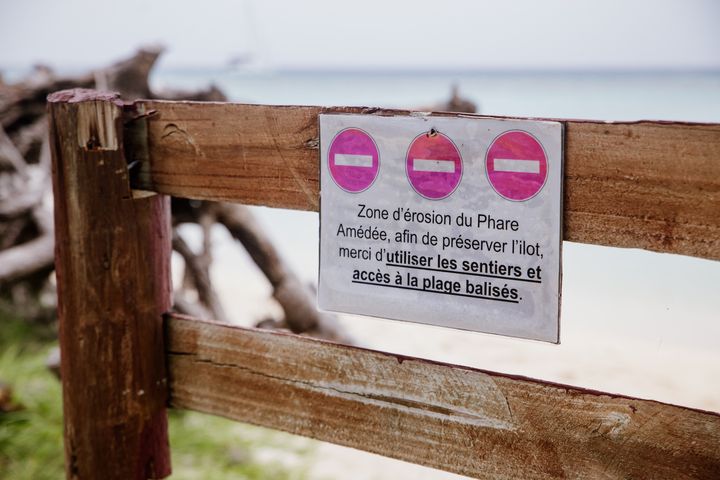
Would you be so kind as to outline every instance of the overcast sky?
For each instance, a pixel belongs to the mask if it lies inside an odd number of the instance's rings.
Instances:
[[[286,68],[552,69],[720,69],[720,2],[713,0],[523,0],[466,1],[456,0],[419,1],[365,0],[352,2],[337,0],[282,1],[274,0],[125,0],[121,2],[105,0],[0,0],[0,67],[24,66],[41,61],[56,66],[97,66],[132,52],[138,45],[161,42],[170,49],[162,61],[164,66],[224,66],[231,57],[248,54],[267,67]]]

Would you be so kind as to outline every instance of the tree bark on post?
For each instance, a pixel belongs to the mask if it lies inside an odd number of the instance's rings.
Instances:
[[[78,89],[54,93],[48,97],[55,201],[56,260],[65,433],[66,475],[68,479],[132,479],[163,478],[171,474],[167,427],[167,382],[164,355],[162,316],[171,306],[170,252],[171,247],[169,198],[161,195],[135,199],[129,186],[127,165],[123,148],[123,107],[117,95]]]

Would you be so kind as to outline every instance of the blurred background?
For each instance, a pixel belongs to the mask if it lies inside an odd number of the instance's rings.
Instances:
[[[711,0],[449,1],[336,1],[220,0],[102,1],[0,0],[0,353],[0,479],[62,479],[62,453],[60,385],[52,370],[57,364],[47,146],[43,102],[47,92],[76,85],[120,90],[126,97],[191,98],[272,104],[348,105],[467,111],[496,115],[613,120],[652,119],[720,123],[720,4]],[[178,309],[242,324],[292,329],[378,349],[705,409],[720,412],[720,266],[717,262],[674,255],[564,243],[561,338],[560,346],[357,316],[318,314],[315,325],[297,326],[277,290],[286,281],[296,286],[302,301],[311,299],[318,266],[318,215],[314,213],[177,202],[173,265]],[[353,450],[192,413],[171,413],[174,478],[440,479],[460,477]],[[271,257],[282,266],[283,278],[268,276],[255,262]],[[248,234],[262,240],[260,250],[242,248]]]

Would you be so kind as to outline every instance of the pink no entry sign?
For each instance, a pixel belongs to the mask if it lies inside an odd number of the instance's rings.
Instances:
[[[547,157],[542,145],[535,137],[524,131],[509,131],[500,135],[491,143],[486,156],[486,170],[489,181],[496,192],[504,198],[514,201],[523,201],[533,198],[543,187],[547,178]]]
[[[346,192],[353,193],[361,192],[370,187],[378,175],[379,167],[379,155],[377,146],[368,133],[356,128],[348,128],[338,133],[333,139],[330,146],[328,157],[328,165],[331,176],[337,185]]]
[[[428,199],[435,200],[446,198],[457,188],[463,173],[463,165],[461,155],[452,141],[446,136],[440,133],[435,132],[431,134],[423,133],[415,138],[409,147],[406,158],[406,171],[409,182],[417,193]]]

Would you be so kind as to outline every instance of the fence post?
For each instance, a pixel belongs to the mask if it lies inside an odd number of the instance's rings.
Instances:
[[[66,475],[68,479],[130,479],[163,478],[171,473],[167,428],[167,382],[164,358],[162,315],[171,306],[170,253],[170,215],[169,198],[161,195],[134,199],[128,183],[128,170],[123,148],[123,107],[117,95],[77,89],[54,93],[48,97],[55,203],[56,243],[56,264],[65,432]]]

